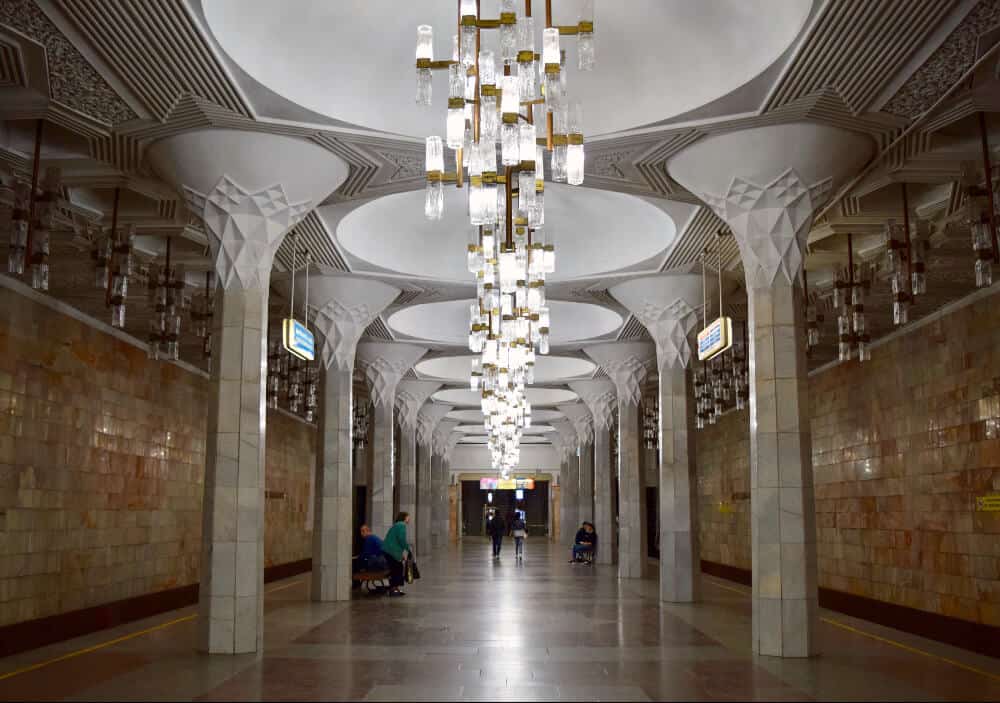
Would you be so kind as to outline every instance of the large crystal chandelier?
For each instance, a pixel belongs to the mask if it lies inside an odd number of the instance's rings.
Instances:
[[[493,465],[505,479],[518,464],[522,430],[530,425],[531,411],[524,387],[534,381],[535,355],[549,352],[549,313],[545,293],[545,276],[555,270],[555,245],[544,225],[544,151],[550,152],[551,179],[577,186],[584,181],[584,154],[581,107],[567,97],[565,56],[560,44],[561,34],[578,37],[578,68],[585,71],[594,68],[593,0],[583,0],[577,25],[554,26],[551,0],[546,0],[541,54],[537,54],[531,0],[525,0],[523,14],[516,13],[515,0],[501,0],[499,19],[481,19],[478,0],[459,0],[458,35],[454,35],[452,60],[434,61],[432,27],[418,26],[416,54],[417,104],[430,105],[432,94],[431,72],[435,69],[448,70],[449,88],[445,138],[427,137],[425,215],[431,220],[443,217],[444,183],[468,184],[468,212],[472,229],[467,251],[468,267],[478,287],[470,312],[469,349],[477,355],[471,366],[470,388],[479,392]],[[498,29],[499,68],[494,51],[482,48],[482,29]],[[445,172],[445,146],[454,152],[455,171]]]

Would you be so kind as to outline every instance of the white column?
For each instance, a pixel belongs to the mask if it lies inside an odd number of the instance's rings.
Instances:
[[[576,531],[584,520],[593,521],[593,476],[592,463],[593,423],[591,415],[584,402],[558,405],[558,410],[564,414],[572,425],[576,433],[576,445],[578,449],[578,457],[576,457],[575,484],[576,498],[574,508],[576,524],[572,526],[572,533],[564,536],[564,541],[572,541]]]
[[[803,249],[818,199],[823,198],[830,185],[829,179],[811,186],[803,183],[795,171],[789,170],[762,186],[735,178],[730,190],[745,190],[754,197],[734,199],[729,195],[709,200],[734,231],[744,262],[749,301],[750,415],[751,439],[751,511],[753,594],[753,648],[760,654],[798,658],[814,654],[818,611],[817,557],[808,390],[808,367],[805,352],[803,294],[800,282]]]
[[[815,210],[826,199],[835,179],[842,179],[861,167],[875,150],[871,137],[828,125],[801,122],[767,126],[719,134],[700,140],[671,159],[669,174],[698,195],[730,226],[740,248],[749,298],[750,423],[751,431],[751,518],[753,578],[753,652],[790,658],[814,655],[817,621],[817,560],[808,403],[808,384],[800,277],[805,247]]]
[[[652,360],[654,351],[652,345],[644,342],[624,342],[597,345],[584,349],[588,355],[603,367],[614,383],[617,391],[619,427],[618,435],[619,535],[619,578],[642,578],[646,557],[643,549],[642,496],[644,485],[640,461],[642,437],[639,421],[639,405],[641,398],[641,386],[647,374],[646,364]]]
[[[432,463],[433,432],[440,420],[450,411],[452,406],[432,402],[424,405],[418,414],[417,425],[417,450],[418,456],[416,480],[417,484],[417,528],[415,542],[417,553],[421,556],[429,555],[433,547],[433,525],[434,481]]]
[[[579,465],[577,455],[578,437],[575,429],[569,420],[556,420],[551,423],[556,430],[553,437],[553,446],[560,455],[560,476],[559,480],[560,490],[559,515],[552,518],[559,520],[560,537],[563,542],[570,544],[580,524],[579,505]]]
[[[269,277],[274,256],[284,236],[307,209],[307,203],[290,205],[281,185],[275,185],[261,192],[249,192],[225,175],[207,195],[184,189],[190,208],[204,220],[221,289],[214,318],[216,351],[211,370],[203,517],[202,562],[199,599],[199,649],[214,653],[242,653],[259,651],[263,640],[263,539],[266,394],[264,371],[266,367]]]
[[[393,430],[394,417],[393,413],[396,389],[402,377],[426,352],[425,348],[407,344],[376,342],[362,342],[358,347],[358,357],[364,369],[369,385],[374,408],[372,449],[373,461],[373,472],[371,490],[372,498],[371,529],[377,536],[384,537],[393,521],[393,491],[395,476]]]
[[[371,279],[353,277],[322,266],[315,266],[310,279],[309,296],[316,309],[314,325],[322,343],[320,357],[323,373],[318,430],[313,518],[312,581],[311,597],[316,601],[348,600],[351,594],[352,534],[352,518],[354,489],[352,428],[353,373],[357,343],[367,327],[378,314],[398,296],[399,289]],[[306,278],[301,275],[297,281],[297,295],[304,299]]]
[[[404,380],[399,384],[396,399],[396,406],[399,420],[401,449],[398,475],[399,489],[399,511],[408,513],[411,517],[408,534],[412,546],[419,547],[418,536],[421,530],[430,528],[429,522],[423,527],[418,512],[417,439],[417,427],[420,410],[429,396],[441,386],[439,382]]]
[[[594,483],[593,493],[594,507],[594,523],[598,537],[598,546],[596,560],[599,564],[614,564],[615,547],[617,536],[614,526],[613,482],[615,478],[610,459],[610,434],[615,395],[614,384],[608,379],[585,380],[570,382],[570,387],[580,396],[589,408],[594,421],[593,469]]]
[[[614,286],[609,292],[635,314],[656,342],[659,376],[659,446],[660,592],[661,600],[672,602],[691,602],[698,598],[700,587],[700,562],[698,541],[696,464],[693,448],[693,406],[689,401],[686,370],[692,358],[688,337],[697,325],[697,312],[704,294],[702,276],[686,273],[666,273],[659,276],[641,278]],[[718,284],[711,277],[708,294],[714,296]]]
[[[449,541],[448,528],[449,513],[448,494],[448,489],[450,478],[446,464],[445,457],[449,438],[454,428],[458,426],[458,421],[445,419],[438,424],[433,433],[432,438],[432,542],[435,549],[446,547]]]

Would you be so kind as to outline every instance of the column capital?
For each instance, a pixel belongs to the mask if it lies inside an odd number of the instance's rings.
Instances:
[[[464,433],[456,431],[451,431],[448,436],[445,445],[444,451],[442,457],[445,462],[450,462],[451,454],[458,442],[464,435]]]
[[[615,384],[609,379],[594,379],[582,381],[574,381],[569,383],[570,388],[580,396],[590,411],[593,418],[595,429],[609,430],[611,426],[612,415],[615,403]]]
[[[664,274],[631,280],[610,288],[609,293],[631,311],[645,327],[655,342],[659,369],[687,367],[691,363],[692,352],[688,337],[697,326],[699,311],[702,307],[704,298],[715,299],[718,282],[716,276],[706,276],[704,282],[700,274],[685,272],[670,272]]]
[[[803,181],[795,169],[789,168],[771,181],[761,184],[735,176],[732,180],[727,191],[722,194],[700,193],[701,198],[730,226],[737,240],[745,267],[747,284],[751,289],[770,288],[777,280],[789,286],[796,280],[803,266],[806,241],[815,212],[826,200],[832,187],[832,178],[826,178],[810,184]]]
[[[430,395],[443,385],[439,382],[427,381],[404,380],[399,383],[395,401],[395,405],[398,415],[401,428],[407,431],[415,431],[417,426],[417,420],[420,410]]]
[[[279,182],[254,192],[243,187],[227,174],[223,175],[209,192],[202,193],[183,185],[183,194],[190,210],[202,219],[207,233],[215,270],[223,290],[267,288],[274,257],[285,235],[312,207],[312,202],[308,200],[292,203]]]
[[[667,165],[669,175],[701,198],[733,231],[740,248],[748,289],[765,289],[775,285],[790,286],[796,281],[802,266],[805,245],[815,212],[825,202],[835,182],[841,182],[862,167],[875,152],[875,143],[869,135],[828,124],[803,121],[793,121],[712,134],[695,141],[671,157]]]
[[[641,386],[647,374],[646,364],[653,358],[654,350],[652,345],[645,342],[616,342],[591,346],[584,349],[585,353],[603,368],[614,383],[620,402],[638,405],[641,398]]]
[[[363,369],[371,390],[372,403],[375,407],[386,406],[392,407],[395,401],[396,389],[403,376],[426,352],[427,348],[409,344],[381,342],[360,342],[357,347],[357,355]]]
[[[557,409],[562,412],[573,426],[577,434],[577,441],[582,445],[586,445],[593,441],[593,419],[585,403],[581,403],[558,404]]]
[[[433,435],[438,425],[451,410],[454,406],[437,403],[432,401],[424,405],[418,414],[417,423],[417,438],[419,443],[424,446],[431,447],[433,443]]]
[[[453,431],[460,423],[456,420],[445,419],[439,423],[433,434],[432,441],[433,453],[444,458],[447,450],[449,438]]]
[[[561,461],[565,462],[574,452],[579,440],[577,433],[572,423],[566,419],[556,419],[550,423],[556,430],[553,437],[553,443],[561,454]]]
[[[376,280],[342,273],[324,265],[310,266],[309,296],[310,308],[314,310],[313,326],[322,338],[323,343],[320,352],[321,361],[326,369],[353,370],[357,345],[367,326],[399,295],[399,289]],[[299,274],[296,281],[296,295],[303,299],[305,294],[305,275]],[[283,284],[290,288],[288,276],[284,276],[279,288]]]

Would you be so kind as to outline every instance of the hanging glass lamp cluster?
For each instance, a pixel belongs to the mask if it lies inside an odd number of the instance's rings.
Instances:
[[[864,298],[869,284],[857,277],[854,262],[853,235],[848,233],[848,265],[846,271],[841,274],[835,282],[833,293],[833,307],[838,315],[838,357],[840,361],[849,361],[854,355],[861,362],[870,361],[870,337],[867,331],[867,322],[864,305]],[[890,247],[889,251],[896,251]]]
[[[292,413],[300,416],[308,422],[315,421],[318,403],[319,367],[314,363],[307,362],[293,355],[286,350],[279,339],[270,339],[269,344],[267,375],[267,407],[273,409],[283,408]]]
[[[544,278],[555,270],[555,246],[544,216],[544,153],[549,151],[552,180],[578,186],[584,179],[584,145],[580,104],[567,98],[565,57],[559,37],[572,34],[579,39],[578,68],[587,71],[594,67],[593,0],[584,0],[577,25],[555,26],[552,20],[552,0],[545,0],[546,19],[541,54],[536,53],[536,35],[530,0],[525,0],[523,13],[517,13],[515,0],[501,0],[499,19],[483,19],[477,0],[460,0],[458,23],[451,60],[434,61],[432,27],[418,26],[416,54],[417,104],[432,104],[432,70],[448,70],[449,88],[445,138],[427,137],[425,216],[435,221],[443,216],[445,182],[461,188],[468,181],[468,213],[472,229],[467,251],[468,268],[478,284],[476,298],[470,309],[469,349],[477,355],[471,368],[470,388],[480,392],[493,465],[505,478],[518,463],[521,433],[530,424],[531,412],[524,387],[534,381],[535,354],[548,354],[550,325]],[[497,52],[482,47],[483,29],[498,29]],[[454,172],[445,172],[445,147],[454,152]],[[535,124],[542,126],[541,138]]]
[[[352,412],[353,420],[352,437],[353,447],[356,449],[364,449],[367,445],[370,417],[370,403],[368,399],[355,395]]]
[[[965,219],[970,231],[972,248],[975,256],[974,268],[976,288],[982,288],[991,286],[993,282],[993,265],[996,257],[991,226],[990,199],[988,190],[977,185],[967,188],[966,209]]]
[[[181,310],[185,308],[187,302],[184,295],[185,279],[185,271],[183,265],[175,265],[171,259],[172,238],[167,237],[165,262],[162,266],[153,262],[149,267],[147,283],[149,302],[153,310],[148,340],[149,358],[156,360],[162,359],[173,360],[179,359],[179,343],[181,327]]]
[[[190,311],[190,317],[193,331],[202,341],[202,358],[210,364],[213,352],[213,323],[215,300],[215,272],[205,271],[204,288],[193,295]]]
[[[652,450],[658,448],[658,440],[659,400],[656,395],[643,398],[643,435],[644,445],[646,449]]]
[[[695,407],[695,427],[699,430],[716,423],[723,413],[731,409],[742,410],[747,406],[749,395],[749,371],[747,363],[746,323],[734,321],[734,327],[739,326],[739,330],[734,330],[733,343],[729,350],[699,365],[693,372],[693,384]]]

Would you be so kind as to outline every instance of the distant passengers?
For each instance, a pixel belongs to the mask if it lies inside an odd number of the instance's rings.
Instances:
[[[398,514],[395,522],[387,533],[382,548],[387,561],[390,573],[390,596],[400,596],[405,595],[400,589],[405,580],[405,561],[410,556],[412,549],[407,540],[407,525],[410,520],[409,514],[404,511]]]

